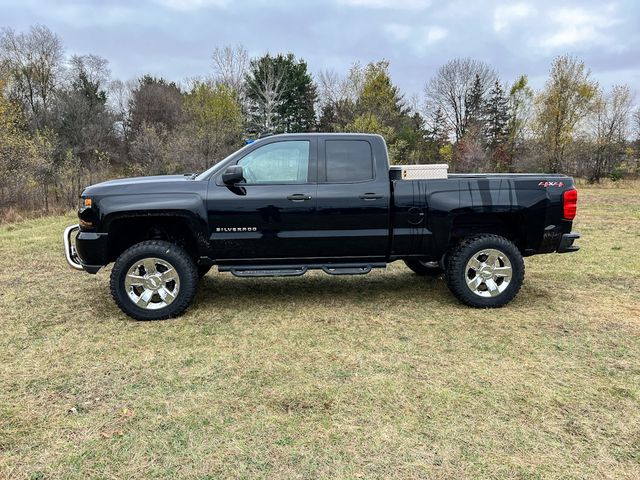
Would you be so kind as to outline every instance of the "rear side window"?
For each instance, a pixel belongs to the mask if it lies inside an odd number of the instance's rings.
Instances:
[[[326,166],[326,177],[328,183],[356,182],[370,180],[374,179],[374,171],[372,151],[369,142],[361,140],[328,140],[325,142]]]

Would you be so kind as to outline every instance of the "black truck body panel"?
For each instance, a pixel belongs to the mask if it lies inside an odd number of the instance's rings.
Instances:
[[[562,236],[571,233],[572,221],[563,219],[563,191],[573,188],[573,179],[562,175],[526,174],[449,175],[445,180],[390,180],[386,146],[381,136],[360,134],[289,134],[267,137],[247,146],[200,175],[146,177],[105,182],[86,188],[81,197],[91,200],[91,207],[80,207],[81,228],[75,243],[82,265],[91,273],[115,259],[127,244],[126,237],[142,225],[151,226],[171,220],[174,233],[183,233],[199,263],[220,265],[222,270],[243,265],[379,265],[399,259],[415,257],[437,261],[441,259],[454,240],[475,233],[496,233],[512,240],[524,255],[571,249],[571,242]],[[305,183],[280,183],[227,185],[221,180],[224,170],[265,145],[288,141],[309,142],[308,169]],[[370,146],[373,162],[373,178],[349,182],[332,182],[326,166],[327,150],[336,139],[366,142]]]

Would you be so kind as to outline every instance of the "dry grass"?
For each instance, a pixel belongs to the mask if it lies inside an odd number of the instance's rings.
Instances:
[[[203,282],[194,306],[180,319],[156,323],[133,322],[118,311],[108,295],[108,270],[95,276],[70,271],[62,259],[60,233],[72,217],[42,218],[0,228],[0,477],[13,478],[256,478],[451,478],[474,477],[543,478],[640,478],[640,184],[623,184],[601,189],[583,188],[576,229],[584,234],[578,254],[541,256],[528,259],[526,284],[514,304],[497,311],[471,310],[456,303],[442,281],[418,278],[400,264],[364,277],[330,277],[318,272],[298,279],[237,279],[226,274],[210,274]]]

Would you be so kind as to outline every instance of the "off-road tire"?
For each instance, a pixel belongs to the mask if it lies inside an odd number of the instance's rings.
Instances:
[[[423,276],[431,276],[436,277],[441,275],[444,271],[439,265],[433,266],[426,264],[418,259],[405,259],[404,262],[406,266],[418,275]]]
[[[490,234],[483,234],[464,239],[456,246],[450,252],[447,256],[445,275],[447,286],[457,299],[466,305],[477,308],[496,308],[504,306],[516,296],[520,289],[524,280],[525,268],[523,257],[517,247],[509,240],[501,236]],[[467,284],[467,274],[466,267],[472,256],[486,249],[493,249],[498,250],[504,254],[511,264],[512,276],[505,290],[494,297],[482,297],[473,292]]]
[[[198,283],[198,269],[192,258],[182,247],[166,241],[158,240],[149,240],[134,245],[122,253],[116,261],[111,273],[110,284],[111,294],[119,308],[126,314],[137,320],[162,320],[177,316],[184,312],[194,297]],[[137,262],[143,259],[153,257],[162,259],[170,263],[175,269],[179,277],[180,287],[175,299],[165,307],[154,310],[150,310],[136,306],[129,297],[125,288],[125,278],[129,269]]]

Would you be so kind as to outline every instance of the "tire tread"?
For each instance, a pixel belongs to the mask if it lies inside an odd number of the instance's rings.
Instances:
[[[126,314],[137,320],[163,320],[178,316],[185,311],[195,296],[198,282],[198,269],[190,255],[181,246],[162,240],[148,240],[136,244],[124,251],[115,262],[110,279],[110,289],[112,297],[119,308]],[[180,278],[180,292],[177,299],[168,306],[160,310],[145,310],[126,303],[129,299],[123,298],[118,294],[120,276],[123,269],[129,267],[130,260],[142,254],[155,255],[162,255],[163,249],[169,249],[176,259],[187,272],[186,278]],[[176,263],[172,258],[171,262]]]
[[[495,234],[480,234],[463,239],[457,246],[453,247],[447,256],[445,274],[445,279],[448,287],[457,299],[466,305],[476,308],[499,308],[507,304],[517,295],[524,281],[525,265],[522,257],[516,246],[506,238]],[[465,283],[463,270],[465,266],[469,252],[476,244],[486,242],[497,244],[504,252],[509,254],[513,275],[511,282],[515,287],[496,297],[491,297],[486,300],[474,294]],[[480,248],[486,248],[489,246],[483,246]]]

